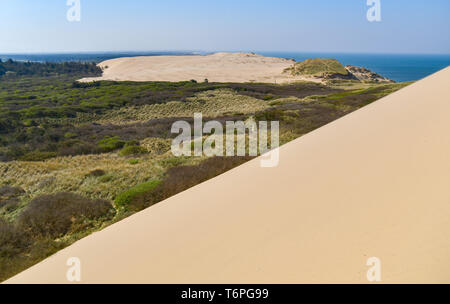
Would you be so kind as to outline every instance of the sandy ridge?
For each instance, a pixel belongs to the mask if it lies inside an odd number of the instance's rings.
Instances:
[[[319,82],[322,80],[300,76],[293,76],[283,73],[285,69],[296,63],[292,60],[273,57],[267,57],[251,53],[216,53],[211,55],[201,56],[150,56],[119,58],[105,61],[98,64],[104,70],[103,77],[85,78],[79,81],[85,82],[105,80],[126,81],[184,81],[195,80],[202,83],[206,78],[211,82],[250,82],[283,83],[304,80]]]

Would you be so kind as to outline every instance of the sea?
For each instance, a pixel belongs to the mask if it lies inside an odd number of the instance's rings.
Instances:
[[[367,68],[383,76],[398,82],[413,81],[419,80],[432,74],[450,65],[450,54],[366,54],[346,53],[280,52],[254,52],[262,55],[293,59],[297,61],[302,61],[309,58],[333,58],[338,60],[344,65],[352,65]],[[199,52],[185,51],[171,52],[163,51],[161,52],[153,51],[147,52],[115,52],[69,53],[15,54],[0,54],[0,59],[4,60],[11,59],[19,61],[48,62],[65,62],[69,61],[86,62],[93,62],[97,63],[109,59],[124,57],[146,56],[181,55],[203,55],[212,53],[210,52]]]

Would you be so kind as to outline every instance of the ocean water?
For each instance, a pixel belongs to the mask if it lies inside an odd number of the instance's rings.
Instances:
[[[178,55],[195,55],[195,52],[165,52],[150,51],[148,52],[102,52],[97,53],[93,52],[73,53],[44,53],[40,54],[36,53],[32,54],[0,54],[0,59],[4,61],[8,59],[12,59],[18,61],[48,62],[93,62],[98,63],[107,60],[117,58],[125,57],[148,56]]]
[[[344,65],[352,65],[367,68],[374,72],[398,82],[411,81],[419,80],[428,76],[450,65],[450,54],[446,55],[438,55],[386,54],[361,54],[339,53],[304,53],[282,52],[261,52],[262,55],[286,58],[291,58],[297,61],[302,61],[309,58],[333,58],[338,60]]]
[[[297,61],[302,61],[309,58],[334,58],[340,61],[344,65],[353,65],[367,68],[385,77],[387,77],[398,82],[419,80],[432,74],[450,65],[450,54],[444,55],[380,54],[362,54],[340,53],[313,53],[291,52],[256,52],[262,55],[269,56],[295,59]],[[147,56],[176,55],[192,55],[207,54],[204,52],[179,51],[181,52],[115,52],[93,53],[73,53],[51,54],[0,54],[0,59],[5,60],[10,58],[14,60],[23,61],[52,62],[76,61],[87,62],[99,62],[110,59],[122,57]]]

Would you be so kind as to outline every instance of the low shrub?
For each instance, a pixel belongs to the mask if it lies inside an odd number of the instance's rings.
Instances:
[[[105,171],[100,169],[97,169],[92,171],[86,176],[93,177],[100,177],[105,175],[106,173]]]
[[[207,159],[198,165],[190,166],[181,166],[170,168],[167,173],[167,177],[164,182],[158,190],[161,190],[164,198],[171,196],[212,178],[221,174],[252,159],[252,157],[213,157]]]
[[[85,141],[74,139],[70,139],[68,140],[62,141],[57,144],[57,152],[59,156],[80,155],[103,152],[107,152],[106,150],[93,143],[90,143]]]
[[[139,141],[135,140],[129,140],[131,141],[127,141],[124,146],[125,147],[135,146],[139,146]]]
[[[252,159],[252,157],[213,157],[204,161],[198,165],[190,166],[181,166],[170,168],[164,181],[155,187],[153,191],[146,191],[133,197],[128,204],[133,206],[139,210],[143,209],[159,202],[214,177],[223,173]]]
[[[53,152],[49,152],[33,151],[34,152],[30,152],[20,157],[19,160],[24,161],[43,161],[48,159],[53,158],[57,156],[57,153]]]
[[[265,96],[264,95],[263,100],[268,101],[274,99],[274,96],[271,94],[269,94]]]
[[[11,212],[15,210],[19,207],[20,203],[20,202],[17,198],[14,198],[3,201],[0,201],[0,208],[5,208],[3,209],[7,212]]]
[[[163,167],[174,167],[179,166],[186,162],[186,158],[184,157],[169,157],[171,158],[166,158],[161,160],[160,163]]]
[[[280,109],[270,109],[265,111],[257,113],[255,116],[256,121],[268,121],[266,122],[275,121],[282,121],[283,119],[284,112]]]
[[[26,250],[31,243],[29,236],[25,232],[15,225],[11,223],[7,222],[2,218],[0,218],[0,257],[6,258],[8,257],[12,257]]]
[[[43,195],[31,201],[23,212],[18,216],[18,225],[25,231],[36,237],[46,237],[55,238],[63,236],[69,232],[74,230],[74,228],[82,226],[84,230],[91,225],[93,220],[103,218],[110,218],[114,215],[113,208],[110,202],[103,200],[92,200],[73,193],[59,193],[50,195]]]
[[[100,177],[99,176],[99,181],[103,183],[106,183],[111,181],[114,180],[115,176],[112,174],[107,174],[105,175],[104,175]]]
[[[124,146],[126,142],[121,140],[120,139],[119,137],[115,136],[113,137],[108,137],[98,142],[98,146],[105,152],[108,152],[116,150],[121,148],[124,147]]]
[[[138,206],[135,204],[131,204],[137,196],[143,195],[152,190],[162,182],[158,180],[153,180],[136,186],[120,194],[116,197],[115,202],[116,207],[120,208],[124,208],[128,210],[139,210]]]
[[[70,139],[70,138],[74,138],[77,137],[77,134],[69,132],[68,132],[64,134],[64,137]]]
[[[37,239],[33,240],[30,236],[16,225],[8,223],[1,219],[0,220],[0,282],[9,278],[26,269],[67,246],[66,242],[47,239]]]
[[[19,201],[19,197],[26,193],[25,192],[22,188],[5,185],[0,187],[0,208],[4,208],[7,212],[11,212],[17,208],[20,202]]]
[[[14,187],[7,185],[0,187],[0,201],[10,199],[21,195],[25,193],[25,192],[22,188],[18,187]]]
[[[118,153],[122,156],[126,156],[144,154],[149,152],[143,147],[139,146],[127,146],[125,147]]]

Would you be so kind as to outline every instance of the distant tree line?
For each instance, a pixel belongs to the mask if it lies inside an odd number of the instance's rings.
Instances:
[[[54,63],[48,62],[44,63],[32,62],[21,62],[10,60],[4,61],[0,60],[0,77],[11,76],[56,76],[60,75],[75,76],[101,76],[102,70],[94,63],[69,62],[59,63]]]

